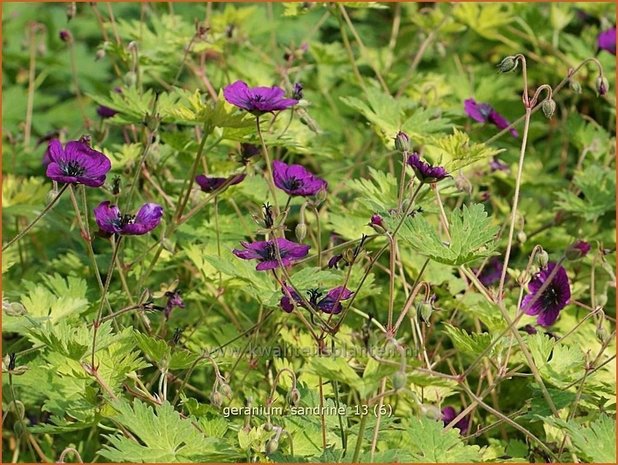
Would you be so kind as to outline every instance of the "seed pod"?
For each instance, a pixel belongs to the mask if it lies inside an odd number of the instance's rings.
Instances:
[[[554,113],[556,108],[556,104],[554,100],[551,98],[550,98],[543,100],[543,101],[541,105],[542,110],[546,118],[548,118],[548,119],[552,117]]]

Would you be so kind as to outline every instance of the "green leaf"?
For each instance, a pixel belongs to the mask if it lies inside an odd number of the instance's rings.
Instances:
[[[441,421],[437,421],[424,417],[420,417],[411,419],[407,428],[401,436],[401,440],[406,449],[412,456],[412,462],[441,463],[472,462],[479,461],[479,454],[480,448],[477,446],[469,446],[464,444],[459,433],[456,429],[445,431],[444,426]]]
[[[341,357],[335,356],[330,356],[328,357],[313,357],[308,368],[311,372],[320,376],[328,380],[333,380],[340,381],[354,388],[362,380],[359,376],[350,366],[347,360]]]
[[[435,137],[431,138],[427,145],[427,152],[432,158],[436,160],[450,172],[454,172],[480,160],[487,160],[505,150],[501,149],[496,149],[481,143],[477,143],[471,142],[467,133],[454,129],[453,134],[445,136]]]
[[[567,421],[551,417],[545,418],[548,422],[557,426],[564,430],[572,441],[578,453],[584,456],[584,458],[593,463],[616,463],[616,425],[615,420],[606,415],[601,415],[588,427],[582,426],[573,420]]]
[[[492,343],[492,336],[488,333],[475,333],[469,334],[466,330],[457,328],[445,322],[444,327],[451,339],[455,348],[459,352],[473,356],[478,356]],[[491,351],[485,355],[490,355],[492,351]]]
[[[118,414],[112,418],[131,432],[137,440],[130,439],[121,434],[106,436],[110,444],[106,444],[99,452],[102,456],[114,462],[133,462],[146,463],[203,461],[232,460],[239,455],[220,440],[215,438],[208,438],[195,427],[190,419],[183,419],[168,402],[158,405],[154,409],[137,399],[131,404],[124,400],[112,404]]]
[[[370,179],[361,178],[350,180],[347,184],[350,189],[360,195],[360,202],[367,207],[367,209],[373,212],[379,212],[386,211],[397,204],[398,194],[398,182],[392,174],[376,170],[370,167],[369,172]]]
[[[437,262],[454,266],[459,266],[490,255],[495,247],[493,240],[498,230],[498,226],[493,226],[491,221],[481,204],[474,204],[469,207],[465,205],[459,210],[454,210],[450,216],[450,234],[452,238],[450,243],[443,242],[439,237],[433,226],[422,215],[406,218],[399,233],[402,239],[408,243],[415,250]],[[393,217],[386,220],[393,229],[400,219]]]
[[[614,171],[597,165],[591,165],[583,171],[577,173],[574,178],[573,182],[582,194],[577,195],[571,191],[566,190],[557,193],[557,198],[556,205],[566,211],[574,214],[582,218],[587,221],[594,221],[606,213],[615,210],[616,205],[615,200],[616,184]]]

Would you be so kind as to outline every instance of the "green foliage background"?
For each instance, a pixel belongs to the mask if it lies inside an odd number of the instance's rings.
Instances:
[[[92,207],[111,196],[111,179],[119,176],[122,196],[129,191],[143,158],[135,199],[160,202],[166,211],[162,225],[152,234],[125,240],[107,298],[114,312],[140,301],[147,289],[156,305],[165,305],[164,291],[178,285],[186,305],[165,320],[161,312],[140,310],[124,314],[101,325],[95,348],[99,368],[96,380],[84,368],[92,351],[92,324],[102,295],[68,194],[18,245],[3,252],[3,355],[18,353],[16,370],[3,366],[3,462],[56,461],[74,448],[84,461],[139,462],[270,461],[281,462],[422,462],[563,461],[615,462],[615,55],[596,49],[596,35],[614,24],[616,7],[611,3],[535,4],[327,4],[81,3],[67,22],[67,4],[3,3],[2,211],[5,242],[35,218],[50,198],[52,186],[41,165],[47,139],[55,135],[66,141],[90,134],[94,146],[109,155],[113,167],[104,190],[87,190],[86,220],[93,229]],[[400,231],[396,287],[389,292],[388,253],[371,269],[371,259],[387,242],[382,235],[371,240],[348,277],[350,290],[363,284],[337,336],[326,340],[334,355],[317,355],[313,339],[297,317],[278,310],[281,288],[273,278],[230,254],[240,241],[257,237],[260,206],[270,199],[260,156],[248,163],[246,181],[218,195],[217,212],[204,194],[193,188],[187,210],[198,212],[177,228],[172,217],[204,135],[208,134],[200,171],[222,176],[241,172],[240,142],[258,143],[254,119],[222,101],[220,89],[239,78],[253,85],[305,86],[302,104],[265,125],[265,141],[273,158],[303,164],[329,181],[329,197],[314,210],[305,209],[311,260],[290,270],[294,284],[301,291],[339,286],[349,272],[325,267],[337,243],[376,233],[367,225],[372,213],[380,213],[391,230],[402,220],[395,212],[402,156],[393,147],[394,134],[403,129],[427,160],[446,166],[452,177],[438,185],[453,239],[447,242],[434,189],[424,188],[416,202],[424,211],[405,220]],[[549,332],[512,337],[497,307],[471,284],[475,268],[505,251],[521,138],[495,137],[496,127],[473,122],[463,111],[465,98],[489,103],[512,122],[523,116],[521,71],[498,75],[495,66],[504,56],[525,54],[530,88],[561,83],[570,68],[595,55],[611,85],[607,96],[596,96],[597,68],[590,62],[576,76],[581,94],[567,86],[554,96],[558,110],[551,120],[536,112],[531,123],[504,305],[514,319],[522,290],[518,282],[536,245],[541,245],[556,262],[576,238],[593,245],[587,258],[565,263],[572,285],[572,301]],[[397,317],[405,306],[412,284],[421,277],[437,297],[435,307],[422,306],[422,290],[395,338],[405,350],[405,362],[382,331],[391,300]],[[286,398],[292,388],[289,371],[296,373],[301,407],[345,406],[346,415],[292,415]],[[448,405],[459,411],[472,404],[468,434],[443,427],[439,409]],[[224,415],[224,407],[264,406],[271,397],[282,415]],[[104,279],[111,260],[111,244],[93,233],[94,256]],[[289,240],[300,218],[302,199],[294,198],[287,223]],[[120,112],[106,121],[96,115],[100,103]],[[490,171],[492,156],[506,163],[507,171]],[[70,30],[72,44],[58,38],[61,29]],[[325,251],[321,262],[315,253],[320,242]],[[369,416],[358,414],[372,400]],[[535,320],[525,316],[520,327]]]

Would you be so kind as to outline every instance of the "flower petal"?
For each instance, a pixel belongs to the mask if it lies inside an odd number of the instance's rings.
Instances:
[[[110,201],[103,201],[94,209],[95,221],[101,230],[109,234],[117,234],[121,232],[121,229],[119,225],[120,211],[116,205],[110,205]]]
[[[154,203],[146,203],[139,210],[133,222],[125,225],[122,229],[122,234],[133,235],[143,235],[155,229],[160,223],[163,213],[163,207]]]

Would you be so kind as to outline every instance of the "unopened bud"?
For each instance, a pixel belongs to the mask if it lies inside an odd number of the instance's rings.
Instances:
[[[522,244],[524,244],[526,242],[527,238],[527,236],[525,232],[523,231],[519,231],[517,234],[517,240]]]
[[[373,228],[378,234],[382,234],[386,232],[386,229],[384,224],[383,219],[380,215],[376,214],[373,214],[370,221],[369,226]]]
[[[410,141],[409,137],[405,132],[401,131],[399,131],[394,140],[395,142],[395,149],[401,152],[409,152],[410,150]]]
[[[609,89],[609,85],[608,80],[603,76],[601,75],[597,78],[596,83],[596,89],[598,93],[599,96],[603,96],[606,95]]]
[[[223,398],[222,394],[218,391],[213,391],[211,394],[210,398],[211,404],[217,408],[221,407],[221,406],[223,402]]]
[[[547,252],[543,249],[541,248],[539,252],[535,255],[535,259],[536,263],[539,267],[539,268],[544,269],[546,268],[549,260],[549,256]]]
[[[59,39],[66,43],[71,43],[73,40],[72,34],[68,30],[64,29],[59,32]]]
[[[544,100],[543,101],[541,105],[542,110],[546,118],[548,118],[548,119],[552,117],[555,111],[556,107],[556,103],[552,98],[548,98]]]
[[[317,203],[319,204],[323,203],[326,199],[327,195],[327,191],[326,189],[322,189],[316,194],[315,198]]]
[[[298,242],[302,242],[306,236],[307,231],[307,227],[305,223],[298,223],[296,227],[295,228],[295,235]]]
[[[565,252],[565,255],[568,260],[577,260],[582,258],[587,255],[591,248],[590,244],[584,241],[579,240],[569,246]]]
[[[76,13],[76,2],[72,2],[68,3],[66,11],[67,21],[69,21],[75,17]]]
[[[219,388],[219,392],[225,396],[226,398],[231,399],[232,395],[232,391],[230,385],[224,382],[221,382]]]
[[[579,81],[572,79],[570,79],[569,82],[569,87],[573,92],[577,94],[581,94],[582,92],[582,88],[580,83],[579,82]]]
[[[269,420],[268,422],[264,424],[264,430],[268,432],[272,431],[273,430],[273,426],[271,422]]]
[[[102,59],[106,56],[106,51],[103,49],[98,49],[95,55],[95,61],[98,61]]]
[[[427,404],[421,404],[420,406],[420,410],[423,415],[427,417],[432,419],[439,420],[442,418],[442,413],[440,409],[433,405]]]
[[[58,195],[58,191],[52,189],[52,190],[47,193],[46,198],[46,202],[48,205],[53,201],[55,200]]]
[[[429,302],[421,302],[417,304],[417,311],[419,315],[423,321],[427,326],[430,326],[430,319],[433,312],[433,308]]]
[[[596,336],[601,343],[603,344],[607,343],[607,342],[610,338],[611,337],[608,331],[602,326],[598,326],[596,329]]]
[[[510,72],[516,69],[518,65],[518,61],[516,57],[514,56],[507,56],[497,65],[499,72],[504,73]]]
[[[267,441],[265,447],[266,454],[270,455],[277,451],[279,444],[278,439],[274,438]]]
[[[124,78],[124,82],[127,87],[134,87],[137,81],[137,76],[135,72],[134,71],[130,71],[125,74]]]
[[[406,387],[407,381],[407,375],[404,371],[398,370],[400,371],[395,372],[392,377],[392,384],[394,389],[397,390],[404,389],[402,388]]]
[[[295,387],[288,393],[287,398],[288,405],[297,406],[300,401],[301,397],[300,391]]]
[[[6,306],[3,305],[3,308],[6,315],[11,316],[22,316],[28,314],[28,313],[25,307],[20,303],[16,302],[12,302]]]

